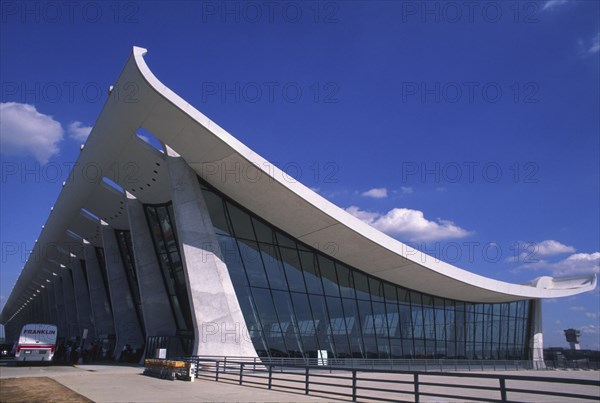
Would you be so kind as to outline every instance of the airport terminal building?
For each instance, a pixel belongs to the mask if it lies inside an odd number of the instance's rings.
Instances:
[[[284,357],[317,357],[318,353],[337,358],[430,358],[531,360],[543,366],[541,314],[541,299],[569,296],[595,289],[596,276],[558,280],[545,276],[525,285],[511,284],[479,276],[420,253],[408,253],[408,246],[374,229],[296,181],[252,151],[165,86],[151,72],[143,59],[146,50],[135,47],[111,92],[74,167],[1,314],[8,340],[15,340],[24,323],[56,323],[62,341],[100,341],[118,355],[124,346],[145,347],[148,355],[158,347],[168,347],[170,354],[193,355]],[[164,146],[160,151],[135,135],[141,128],[153,134]]]

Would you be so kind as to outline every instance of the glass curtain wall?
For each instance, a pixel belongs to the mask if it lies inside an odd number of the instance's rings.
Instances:
[[[326,350],[331,358],[445,358],[468,359],[526,359],[528,355],[528,335],[529,301],[495,304],[478,304],[441,298],[410,290],[376,278],[333,259],[287,235],[226,197],[199,179],[218,241],[246,321],[247,332],[260,356],[285,357],[317,357],[318,350]]]
[[[528,335],[529,301],[494,304],[477,304],[446,299],[410,290],[384,281],[341,263],[294,239],[245,209],[200,180],[207,205],[219,243],[246,321],[247,330],[259,355],[278,357],[316,357],[319,350],[327,350],[329,357],[346,358],[446,358],[469,359],[526,359],[528,355]]]

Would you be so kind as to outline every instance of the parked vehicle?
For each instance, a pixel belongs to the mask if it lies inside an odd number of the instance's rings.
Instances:
[[[16,346],[15,357],[16,361],[51,361],[54,356],[57,336],[57,326],[49,324],[27,324],[23,326],[19,340]]]

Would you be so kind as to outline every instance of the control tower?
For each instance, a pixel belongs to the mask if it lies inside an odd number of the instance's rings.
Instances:
[[[580,337],[581,333],[580,330],[574,329],[570,328],[572,329],[568,329],[564,330],[565,335],[567,342],[569,342],[571,350],[580,350]]]

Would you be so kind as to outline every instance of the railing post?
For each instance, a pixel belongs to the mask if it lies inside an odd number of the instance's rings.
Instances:
[[[309,372],[310,368],[307,366],[305,369],[305,394],[308,395],[309,393]]]
[[[414,397],[415,403],[419,403],[420,396],[419,395],[419,377],[418,373],[414,373]]]
[[[243,381],[243,375],[244,363],[240,363],[240,367],[239,380],[239,385],[242,385]]]
[[[269,370],[268,385],[268,389],[272,389],[272,364],[268,364],[269,366]]]
[[[220,365],[219,361],[216,361],[216,372],[215,381],[217,381],[218,383],[219,377],[219,369]]]
[[[501,400],[502,402],[506,402],[507,400],[507,394],[506,389],[505,378],[502,376],[499,377],[500,386]]]
[[[357,372],[354,368],[354,370],[352,370],[352,401],[356,401],[357,399]]]
[[[223,373],[226,373],[227,371],[227,357],[225,356],[224,358]]]

